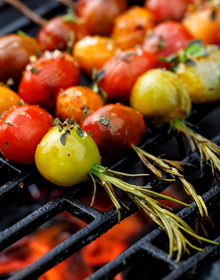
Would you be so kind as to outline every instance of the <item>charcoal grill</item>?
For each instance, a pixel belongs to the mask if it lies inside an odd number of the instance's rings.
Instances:
[[[36,279],[45,272],[88,244],[117,224],[117,215],[114,208],[104,212],[96,210],[80,200],[93,190],[91,181],[77,185],[73,188],[64,189],[62,193],[0,233],[0,249],[4,249],[52,219],[58,214],[67,210],[71,215],[80,219],[89,224],[64,241],[35,262],[8,279],[15,280]],[[150,279],[154,280],[161,279],[165,280],[184,279],[188,276],[192,279],[204,275],[202,269],[218,260],[220,256],[220,246],[205,246],[206,254],[195,252],[192,256],[186,257],[178,263],[168,258],[167,251],[163,249],[163,240],[167,241],[166,237],[161,229],[157,228],[142,237],[115,259],[98,270],[86,280],[111,279],[120,272],[125,270],[125,279]],[[33,165],[20,165],[9,162],[0,157],[0,168],[1,172],[0,185],[0,202],[3,210],[11,198],[22,196],[27,188],[37,181],[42,179]],[[148,127],[147,132],[147,138],[142,141],[140,147],[155,154],[165,150],[172,157],[191,164],[186,171],[191,175],[199,168],[199,158],[197,153],[190,153],[185,157],[185,146],[180,137],[168,132],[167,125],[159,127]],[[211,230],[210,238],[220,243],[220,218],[218,217],[220,192],[220,187],[211,176],[209,166],[203,179],[199,178],[197,173],[197,178],[192,179],[195,187],[206,203],[213,221],[217,225],[215,230]],[[218,115],[220,111],[220,102],[203,106],[194,107],[190,120],[194,124],[201,123],[200,133],[207,137],[216,137],[212,140],[220,145],[220,135],[217,135],[220,128],[218,121]],[[34,37],[39,28],[29,20],[7,5],[0,1],[0,36],[21,29]],[[67,10],[61,3],[50,0],[26,0],[25,3],[39,14],[47,18],[63,13]],[[126,172],[131,165],[139,161],[133,151],[129,151],[112,161],[109,167]],[[192,222],[200,213],[193,202],[191,207],[182,210],[177,214],[187,222]],[[123,202],[131,209],[123,208],[121,212],[123,220],[137,210],[137,207],[128,199]],[[169,185],[152,181],[153,190],[160,192]],[[179,147],[179,158],[173,150],[173,146]],[[171,153],[169,153],[171,145],[173,144]],[[135,270],[135,274],[130,274]],[[22,188],[21,181],[24,185]]]

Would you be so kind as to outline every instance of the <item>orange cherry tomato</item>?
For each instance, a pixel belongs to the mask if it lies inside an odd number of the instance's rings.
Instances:
[[[184,49],[189,42],[193,39],[193,37],[189,32],[184,26],[184,25],[178,22],[174,21],[169,21],[158,24],[152,31],[152,35],[151,33],[144,41],[142,45],[143,49],[150,52],[155,54],[158,58],[161,57],[165,57],[171,54],[175,53],[181,49]]]
[[[80,75],[78,67],[73,57],[66,53],[57,50],[53,52],[47,52],[35,62],[30,64],[27,66],[19,85],[18,92],[21,97],[29,104],[37,104],[49,110],[55,109],[56,99],[58,92],[65,89],[79,84]]]
[[[61,121],[65,121],[68,117],[70,120],[73,116],[77,123],[81,123],[80,122],[83,116],[85,110],[87,115],[88,114],[97,109],[103,106],[104,104],[100,95],[89,88],[84,86],[74,86],[76,87],[71,87],[67,89],[64,91],[59,92],[56,103],[56,115]]]
[[[141,114],[130,107],[120,104],[110,104],[100,108],[92,113],[85,117],[81,124],[81,128],[91,136],[97,145],[99,149],[103,161],[106,162],[130,148],[133,145],[137,145],[144,137],[146,133],[146,128],[144,120]]]
[[[7,111],[13,107],[17,107],[20,106],[24,104],[24,102],[19,95],[12,90],[5,86],[1,85],[0,86],[0,115],[6,111]]]
[[[76,3],[76,13],[78,17],[86,18],[87,22],[89,31],[91,35],[96,35],[109,36],[112,29],[113,23],[114,18],[118,15],[120,14],[127,9],[128,5],[126,0],[78,0]]]
[[[103,71],[103,77],[99,83],[99,87],[106,95],[108,102],[119,102],[128,104],[131,91],[134,84],[139,76],[140,76],[148,70],[156,68],[158,63],[158,59],[152,54],[139,48],[135,49],[136,48],[125,51],[123,51],[114,57],[108,60],[103,66],[100,71]]]
[[[104,37],[96,36],[86,36],[86,37],[79,41],[74,45],[73,51],[73,55],[76,60],[78,63],[81,70],[86,74],[90,76],[91,76],[93,68],[96,67],[94,68],[100,69],[105,62],[114,55],[117,49],[117,47],[115,43],[112,39]]]
[[[51,126],[52,116],[45,110],[35,105],[24,105],[19,107],[11,109],[1,118],[0,123],[0,150],[2,154],[6,159],[17,162],[22,163],[34,163],[35,150],[43,137],[48,131]]]
[[[38,43],[41,50],[43,51],[47,50],[52,51],[56,49],[58,49],[64,51],[69,48],[73,49],[72,48],[74,43],[89,34],[87,29],[87,25],[86,21],[68,21],[65,16],[58,16],[51,19],[42,27],[38,33],[37,38]]]
[[[207,5],[203,7],[187,15],[187,16],[183,21],[184,26],[185,26],[190,33],[196,38],[201,39],[204,43],[209,44],[214,44],[218,42],[218,35],[220,28],[220,8],[214,7]]]
[[[145,7],[152,11],[155,15],[159,23],[160,22],[166,20],[173,20],[180,21],[184,15],[187,10],[188,5],[194,2],[192,1],[194,0],[168,0],[170,1],[164,0],[146,0],[144,6]]]
[[[40,51],[39,47],[37,43],[36,39],[28,36],[21,36],[14,34],[11,34],[0,37],[0,82],[6,82],[11,77],[15,83],[19,82],[23,71],[28,63],[30,62],[30,56],[34,55],[39,55]]]
[[[121,49],[125,50],[129,48],[135,47],[135,45],[140,44],[143,40],[146,35],[147,30],[153,28],[156,24],[156,19],[153,13],[149,10],[137,6],[133,6],[128,10],[115,18],[114,25],[111,35],[111,37],[117,44]]]

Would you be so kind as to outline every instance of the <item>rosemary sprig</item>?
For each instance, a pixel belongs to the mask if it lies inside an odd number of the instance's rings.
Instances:
[[[175,251],[177,251],[177,255],[176,260],[179,261],[181,257],[185,252],[189,253],[187,245],[199,251],[204,252],[204,250],[191,244],[183,234],[184,232],[192,236],[201,244],[201,240],[214,245],[218,244],[215,242],[199,236],[180,218],[178,216],[167,210],[168,207],[155,199],[162,199],[174,201],[185,206],[191,206],[184,203],[176,200],[170,197],[148,190],[148,187],[142,186],[138,186],[129,184],[117,176],[127,175],[123,173],[117,174],[119,173],[104,167],[97,164],[93,164],[89,173],[93,180],[100,182],[105,189],[116,208],[118,216],[118,223],[121,219],[121,205],[114,191],[113,186],[117,187],[126,193],[137,206],[139,209],[143,209],[153,220],[156,223],[165,231],[168,236],[169,240],[169,257],[172,258]],[[94,197],[92,200],[94,204]]]
[[[189,183],[179,171],[183,172],[184,170],[182,166],[187,164],[182,162],[177,161],[173,161],[156,157],[150,154],[138,147],[133,145],[132,147],[135,151],[141,160],[145,165],[148,168],[152,171],[159,180],[171,181],[175,181],[175,179],[163,179],[163,176],[161,170],[169,174],[174,178],[178,178],[187,197],[190,203],[194,201],[197,204],[201,217],[212,224],[210,216],[209,216],[207,208],[204,202],[201,197],[197,194],[195,189],[193,188],[192,184]],[[159,170],[155,167],[157,166],[160,170]]]

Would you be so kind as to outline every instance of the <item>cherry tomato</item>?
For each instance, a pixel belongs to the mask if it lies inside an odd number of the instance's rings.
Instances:
[[[26,66],[30,61],[30,56],[34,56],[39,54],[40,50],[38,45],[36,39],[26,36],[21,36],[14,34],[11,34],[0,37],[0,82],[6,82],[11,77],[15,83],[18,83],[21,77],[22,73]]]
[[[75,121],[79,124],[83,116],[85,110],[87,115],[88,114],[97,109],[103,106],[103,101],[100,95],[89,88],[84,86],[74,86],[76,87],[71,87],[64,91],[59,92],[58,97],[57,95],[56,110],[56,115],[61,121],[65,121],[68,117],[70,119],[74,116]]]
[[[204,43],[209,44],[214,44],[218,42],[217,38],[219,30],[220,30],[220,8],[215,7],[207,5],[206,5],[201,8],[198,9],[191,13],[189,13],[183,21],[184,26],[185,26],[190,33],[196,38],[201,39]]]
[[[217,63],[215,58],[212,58],[210,55],[206,57],[194,58],[190,59],[194,61],[195,65],[190,66],[183,63],[179,63],[178,67],[176,72],[183,81],[188,88],[192,103],[196,103],[197,104],[214,102],[220,99],[220,69]],[[220,51],[218,49],[218,56],[220,55]]]
[[[4,112],[9,110],[9,109],[13,107],[17,107],[23,105],[24,103],[24,102],[17,93],[16,93],[12,90],[5,86],[0,85],[0,115]]]
[[[144,6],[150,10],[155,14],[158,21],[159,22],[166,20],[173,20],[180,21],[187,10],[188,5],[194,2],[192,1],[194,0],[168,0],[170,1],[164,0],[146,0]]]
[[[142,45],[142,46],[145,50],[155,54],[158,57],[165,57],[171,54],[175,53],[181,49],[184,49],[188,43],[190,41],[194,38],[181,23],[173,21],[168,21],[158,25],[152,30],[152,34],[147,37],[144,41]]]
[[[67,49],[72,49],[74,43],[89,34],[87,28],[87,23],[85,22],[75,20],[75,21],[68,20],[66,16],[58,16],[51,19],[42,27],[38,33],[37,38],[38,43],[41,50],[44,51],[46,50],[53,51],[57,49],[64,51]]]
[[[92,113],[85,117],[81,124],[81,128],[89,134],[90,134],[93,139],[96,143],[102,156],[102,160],[106,162],[130,148],[134,145],[138,144],[144,137],[146,132],[146,128],[145,123],[140,113],[136,111],[130,107],[120,104],[110,104],[100,108]]]
[[[104,76],[99,83],[99,88],[106,94],[108,102],[114,102],[129,103],[129,99],[132,88],[137,78],[145,72],[153,68],[156,68],[158,61],[154,55],[139,48],[124,51],[107,61],[100,70],[104,72]]]
[[[56,98],[60,90],[64,90],[68,87],[78,85],[79,83],[80,74],[76,63],[71,55],[57,50],[51,53],[47,51],[36,62],[32,63],[27,66],[19,85],[18,92],[21,97],[29,104],[37,104],[49,110],[55,110]]]
[[[59,139],[64,132],[59,132],[56,126],[45,135],[40,143],[36,149],[35,160],[36,165],[40,173],[48,180],[56,184],[64,186],[70,186],[79,183],[88,179],[87,175],[93,163],[97,163],[100,164],[101,158],[97,147],[94,141],[89,135],[85,134],[78,136],[76,128],[68,129],[69,133],[66,137],[66,140],[64,146]]]
[[[130,97],[130,101],[131,107],[140,112],[144,117],[148,123],[155,124],[160,124],[167,123],[178,118],[186,118],[189,114],[191,110],[191,102],[189,94],[186,87],[178,76],[170,71],[158,69],[154,69],[148,71],[138,78],[134,86]]]
[[[113,21],[116,16],[120,14],[127,9],[127,1],[125,0],[78,0],[76,3],[76,13],[78,17],[82,17],[86,19],[87,21],[89,31],[91,35],[97,35],[108,36],[110,33],[113,25]]]
[[[24,105],[19,107],[11,109],[1,118],[0,123],[0,150],[2,154],[6,159],[20,163],[33,163],[34,161],[35,150],[43,137],[47,132],[51,126],[52,116],[46,111],[38,106],[34,105]]]
[[[156,22],[156,18],[152,12],[146,9],[137,6],[133,6],[128,10],[115,18],[114,25],[111,35],[111,37],[117,44],[120,48],[124,50],[135,47],[136,45],[141,43],[146,35],[147,31],[155,26]]]
[[[91,76],[94,67],[95,68],[100,69],[105,62],[110,58],[113,57],[117,49],[117,47],[115,43],[112,39],[98,36],[86,36],[85,38],[77,42],[74,46],[73,51],[73,55],[77,62],[78,62],[79,66],[82,71],[83,72],[88,75]]]

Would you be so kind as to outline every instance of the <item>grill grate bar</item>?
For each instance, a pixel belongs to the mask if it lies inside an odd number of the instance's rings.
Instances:
[[[169,259],[167,254],[163,252],[159,249],[150,244],[155,238],[164,233],[159,227],[141,239],[122,253],[119,256],[109,263],[105,265],[90,276],[86,280],[97,280],[102,279],[109,280],[113,278],[119,272],[126,268],[136,261],[137,255],[144,251],[151,255],[155,258],[163,260],[173,267],[175,269],[175,273],[173,272],[163,280],[172,280],[177,279],[180,275],[193,269],[201,261],[209,259],[211,254],[215,254],[219,253],[220,246],[213,246],[209,245],[204,248],[207,252],[206,254],[200,253],[200,252],[189,258],[187,262],[181,262],[177,263],[174,261]],[[217,185],[204,195],[203,198],[208,208],[214,204],[219,201],[220,195],[220,186]],[[179,212],[178,216],[180,216],[184,221],[191,220],[199,215],[197,207],[193,202],[191,208],[186,208]],[[146,253],[141,255],[142,258],[146,256]],[[215,241],[219,242],[220,237]]]

